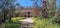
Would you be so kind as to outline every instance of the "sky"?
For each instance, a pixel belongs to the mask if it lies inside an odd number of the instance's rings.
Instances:
[[[60,5],[60,0],[57,0],[56,3],[57,7],[59,7]]]
[[[21,6],[33,6],[32,2],[29,0],[17,0],[17,3],[20,3]],[[60,4],[60,0],[56,0],[56,4],[59,8]],[[41,2],[41,1],[40,0],[40,2]],[[41,3],[40,4],[41,6]]]
[[[18,0],[17,2],[21,4],[19,5],[26,6],[32,6],[32,2],[29,0]]]
[[[18,0],[17,2],[21,4],[19,5],[26,6],[33,6],[33,2],[32,4],[31,0]],[[41,2],[41,1],[40,0],[40,2]],[[40,4],[41,6],[41,3]]]

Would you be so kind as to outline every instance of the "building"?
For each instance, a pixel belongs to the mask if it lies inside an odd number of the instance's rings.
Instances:
[[[33,16],[36,16],[39,15],[39,14],[42,15],[42,14],[45,15],[43,14],[45,10],[47,10],[49,6],[50,7],[49,5],[50,5],[50,3],[51,1],[48,0],[43,0],[43,6],[42,7],[37,7],[37,6],[24,6],[23,8],[16,8],[16,11],[20,13],[23,13],[23,14],[25,17],[33,17]],[[54,2],[51,3],[52,5]],[[43,13],[42,12],[43,12]]]
[[[17,12],[22,13],[26,16],[24,17],[28,17],[37,16],[39,12],[39,7],[33,6],[25,6],[25,8],[24,6],[22,10],[21,8],[16,9]]]

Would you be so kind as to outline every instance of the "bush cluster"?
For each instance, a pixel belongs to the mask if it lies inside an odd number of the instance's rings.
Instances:
[[[43,19],[39,20],[38,18],[31,18],[34,19],[35,21],[33,25],[33,28],[60,28],[60,25],[56,23],[52,22],[52,20],[47,19]],[[36,19],[37,20],[35,20],[35,19]]]

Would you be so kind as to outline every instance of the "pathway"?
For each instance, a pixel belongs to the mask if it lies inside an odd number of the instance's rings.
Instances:
[[[27,18],[23,20],[18,20],[21,22],[21,26],[18,28],[32,28],[32,24],[35,22],[30,18]]]

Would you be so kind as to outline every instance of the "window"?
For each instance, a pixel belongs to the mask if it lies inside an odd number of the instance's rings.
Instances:
[[[27,13],[30,14],[30,12]]]

